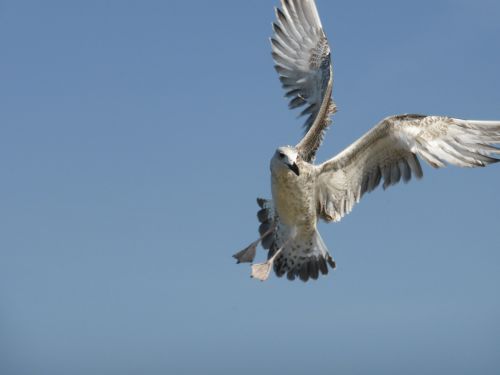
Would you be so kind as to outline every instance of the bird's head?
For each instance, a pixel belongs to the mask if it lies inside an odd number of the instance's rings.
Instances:
[[[298,152],[296,148],[289,146],[278,147],[271,161],[271,171],[280,173],[291,171],[298,176],[300,175],[299,167],[298,167],[297,163],[300,157]]]

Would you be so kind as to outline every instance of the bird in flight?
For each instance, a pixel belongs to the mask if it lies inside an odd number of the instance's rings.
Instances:
[[[305,134],[297,145],[279,147],[270,161],[272,200],[258,199],[259,239],[233,256],[240,263],[253,263],[259,242],[268,252],[267,262],[252,265],[252,277],[262,281],[268,279],[272,268],[278,277],[286,276],[290,281],[298,278],[304,282],[327,274],[330,268],[335,269],[336,265],[317,229],[318,220],[339,222],[364,195],[382,184],[384,189],[401,181],[406,183],[413,177],[420,179],[423,175],[419,158],[437,169],[449,164],[461,167],[483,167],[499,161],[494,156],[500,153],[496,145],[500,144],[500,121],[487,121],[465,120],[448,117],[411,114],[396,115],[384,119],[359,139],[337,155],[321,164],[314,164],[316,153],[331,122],[330,118],[337,110],[332,98],[333,76],[330,47],[322,26],[314,0],[281,0],[281,9],[276,9],[276,20],[273,24],[272,51],[276,71],[290,101],[290,109],[305,107],[301,114],[307,117],[305,124]]]

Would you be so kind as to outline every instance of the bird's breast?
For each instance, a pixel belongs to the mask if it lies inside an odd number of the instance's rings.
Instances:
[[[300,176],[296,176],[293,172],[277,173],[273,173],[271,178],[273,201],[281,222],[287,225],[297,227],[308,227],[315,228],[316,220],[314,189],[314,181],[311,173],[301,170]]]

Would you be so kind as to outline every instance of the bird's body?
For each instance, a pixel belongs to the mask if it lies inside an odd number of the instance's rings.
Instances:
[[[328,265],[335,269],[335,263],[328,251],[317,229],[318,220],[340,221],[366,193],[373,190],[382,183],[384,189],[401,181],[409,182],[412,177],[421,178],[423,174],[418,156],[436,169],[450,164],[462,167],[484,167],[499,160],[493,157],[500,152],[494,145],[500,144],[500,121],[486,121],[464,120],[444,116],[398,115],[386,118],[341,153],[321,164],[314,164],[315,156],[330,122],[330,116],[337,111],[331,96],[333,85],[333,72],[328,41],[323,31],[314,0],[282,0],[282,10],[276,9],[277,21],[273,26],[274,35],[271,40],[276,69],[290,102],[290,108],[308,105],[302,114],[308,116],[305,124],[306,134],[297,145],[278,148],[270,162],[272,200],[258,199],[261,238],[234,256],[240,262],[253,262],[257,244],[261,241],[264,248],[269,250],[267,263],[253,265],[252,276],[262,280],[266,280],[272,267],[279,277],[286,275],[291,281],[297,277],[304,281],[328,273]]]
[[[303,161],[298,161],[296,164],[300,175],[296,175],[290,168],[273,168],[273,160],[271,163],[271,180],[272,196],[276,211],[279,215],[281,223],[290,226],[296,227],[299,232],[314,230],[316,225],[315,194],[315,187],[316,169],[313,165]]]
[[[280,153],[295,155],[297,151],[292,147],[280,148],[271,161],[271,174],[272,200],[274,207],[274,221],[276,225],[276,233],[273,243],[270,247],[269,257],[273,256],[281,248],[281,254],[277,258],[274,265],[276,273],[280,276],[286,274],[289,279],[299,277],[305,281],[310,277],[317,278],[320,272],[328,273],[327,261],[334,265],[333,259],[329,255],[327,249],[322,240],[317,229],[318,218],[316,204],[316,191],[317,166],[304,161],[299,157],[295,160],[296,172],[280,163]]]

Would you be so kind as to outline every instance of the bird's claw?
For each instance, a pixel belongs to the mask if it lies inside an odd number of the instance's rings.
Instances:
[[[256,241],[249,245],[248,247],[233,255],[233,257],[237,260],[237,264],[242,263],[252,263],[255,258],[256,254],[257,244],[258,246],[259,241]]]
[[[251,277],[257,279],[261,281],[266,281],[269,277],[272,266],[272,262],[268,261],[266,262],[252,265],[252,270]]]

